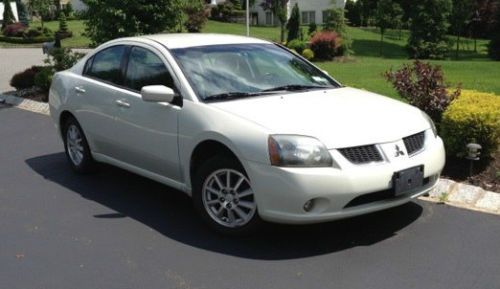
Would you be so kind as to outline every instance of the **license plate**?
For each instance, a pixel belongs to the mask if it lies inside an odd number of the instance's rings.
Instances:
[[[424,165],[410,168],[401,171],[395,172],[393,178],[393,184],[395,196],[399,196],[404,194],[412,190],[423,186],[423,181]]]

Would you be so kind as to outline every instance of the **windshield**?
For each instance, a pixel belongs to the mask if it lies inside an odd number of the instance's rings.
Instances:
[[[247,97],[284,91],[296,91],[316,89],[335,88],[340,85],[316,68],[295,55],[273,44],[232,44],[228,45],[207,46],[175,49],[172,52],[198,96],[203,100],[217,100]]]

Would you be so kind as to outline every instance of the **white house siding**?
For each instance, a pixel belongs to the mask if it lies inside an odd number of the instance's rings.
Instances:
[[[290,0],[287,5],[288,17],[290,17],[291,11],[294,5],[298,2],[299,9],[302,17],[303,13],[308,12],[307,15],[314,15],[314,22],[317,24],[323,24],[323,11],[336,7],[343,8],[345,5],[345,0]],[[252,8],[252,14],[257,15],[259,25],[270,25],[270,23],[266,23],[266,11],[263,10],[260,5],[264,0],[257,0]],[[278,24],[277,19],[273,19],[275,25]],[[311,21],[306,21],[306,24]],[[255,23],[255,19],[253,22]]]
[[[10,2],[10,5],[12,9],[12,11],[17,22],[18,21],[19,21],[18,15],[16,2]],[[3,2],[0,2],[0,22],[4,21],[3,20],[4,6]]]

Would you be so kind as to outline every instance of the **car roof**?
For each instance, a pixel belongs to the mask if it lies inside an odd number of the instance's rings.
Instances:
[[[213,45],[236,44],[269,44],[270,42],[255,38],[235,35],[221,34],[197,33],[174,33],[170,34],[165,34],[147,35],[131,38],[138,41],[143,38],[158,42],[170,49]]]

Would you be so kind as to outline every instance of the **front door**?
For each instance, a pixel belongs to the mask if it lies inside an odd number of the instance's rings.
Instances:
[[[156,53],[146,47],[133,46],[130,50],[128,61],[126,65],[123,86],[116,101],[116,129],[119,133],[113,136],[117,144],[118,159],[127,163],[148,171],[168,178],[175,181],[180,181],[180,172],[178,151],[177,130],[178,114],[182,111],[180,107],[172,104],[147,102],[143,101],[140,94],[141,87],[149,85],[164,85],[175,90],[175,85],[170,72],[160,53]]]

